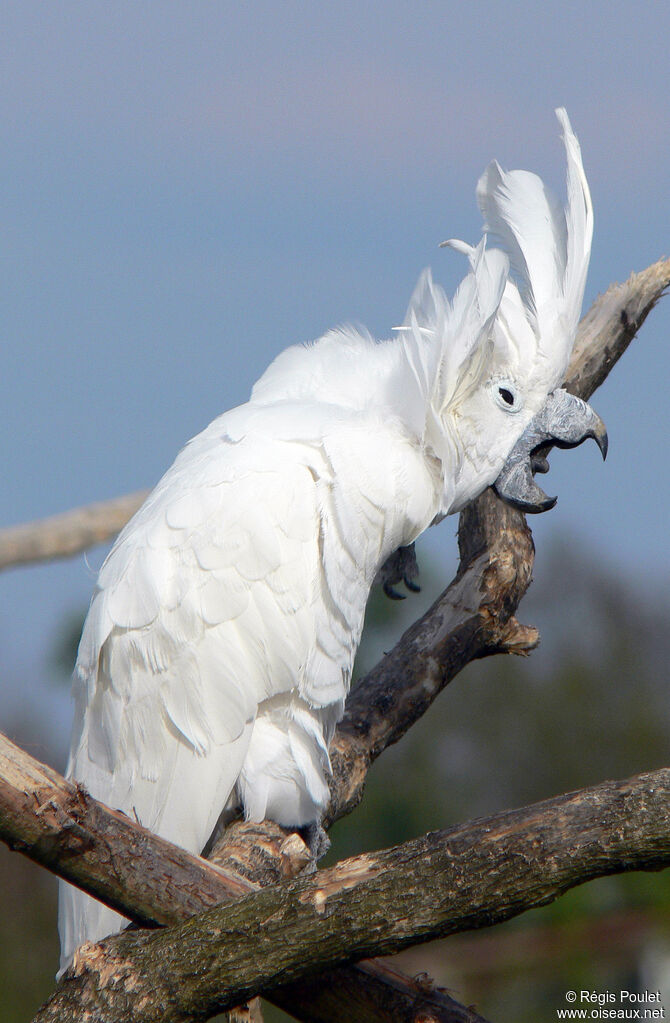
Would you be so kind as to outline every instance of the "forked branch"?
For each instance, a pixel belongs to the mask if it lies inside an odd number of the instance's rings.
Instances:
[[[359,800],[369,763],[391,743],[397,741],[460,669],[473,658],[501,651],[525,652],[537,641],[535,632],[516,623],[514,612],[531,578],[533,552],[532,539],[521,515],[504,507],[489,492],[461,517],[460,539],[462,562],[455,580],[424,618],[408,631],[397,646],[353,693],[332,749],[334,773],[329,821],[349,811]],[[586,399],[603,380],[670,282],[670,261],[661,261],[622,285],[612,286],[583,320],[567,382],[568,388]],[[230,827],[215,852],[217,860],[263,884],[280,875],[287,860],[283,837],[271,823],[254,829],[242,824]],[[319,1016],[317,985],[299,981],[291,987],[291,1013],[304,1020],[347,1019],[332,1007]],[[71,978],[49,1004],[57,1007],[59,997],[71,999],[77,983],[100,979],[98,953],[92,950],[91,962],[81,958],[79,979]],[[151,920],[122,880],[113,898],[100,892],[105,900],[147,924]],[[605,872],[616,869],[637,869],[657,860],[643,858],[628,867],[621,861],[595,859],[593,869]],[[69,876],[62,867],[84,857],[54,850],[50,868]],[[126,954],[142,956],[144,937],[135,936]],[[263,870],[256,866],[260,835],[266,837]],[[360,968],[341,968],[351,983],[361,983]],[[425,938],[414,933],[398,939],[402,944]],[[131,958],[125,963],[131,975],[136,976],[137,963]],[[42,816],[48,816],[45,800],[36,799]],[[499,919],[507,910],[498,908],[487,922]],[[355,942],[345,960],[359,956]],[[78,882],[91,891],[96,886],[83,878]],[[263,988],[275,980],[253,980]],[[322,963],[342,961],[338,953]],[[117,977],[111,959],[109,978]],[[442,1020],[468,1017],[435,1016]],[[3,537],[0,533],[0,568]],[[380,984],[386,983],[379,968]],[[229,996],[238,1001],[244,994]],[[483,926],[483,921],[468,926]]]
[[[51,1023],[64,1019],[93,1023],[125,1019],[146,1023],[159,1018],[167,1023],[201,1019],[232,1007],[263,990],[272,997],[277,986],[291,984],[314,972],[373,955],[394,953],[410,945],[458,932],[495,924],[550,901],[576,885],[603,875],[633,870],[655,870],[670,865],[670,768],[620,782],[611,782],[425,836],[381,852],[359,856],[311,875],[264,888],[228,906],[214,907],[176,927],[148,932],[127,931],[84,948],[60,984],[60,989],[36,1017],[35,1023]]]

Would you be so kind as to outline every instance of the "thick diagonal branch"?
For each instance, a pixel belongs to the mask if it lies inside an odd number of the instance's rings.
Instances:
[[[519,625],[513,614],[531,579],[533,559],[532,539],[522,515],[503,506],[490,491],[462,514],[458,533],[462,561],[456,579],[424,617],[407,632],[391,653],[366,677],[348,699],[346,718],[337,730],[331,749],[333,772],[329,821],[349,812],[361,798],[368,769],[374,758],[409,729],[446,685],[470,660],[494,652],[527,653],[538,639],[534,629]],[[597,300],[581,322],[565,383],[570,391],[588,400],[618,360],[670,284],[670,260],[661,260],[621,284],[614,284]],[[274,825],[253,826],[240,822],[230,827],[213,853],[218,863],[266,885],[281,877],[281,831]],[[296,1013],[300,1019],[300,1008],[310,1002],[295,999]]]
[[[64,977],[59,993],[40,1011],[34,1023],[53,1023],[64,1018],[91,1023],[130,1019],[135,1023],[148,1023],[159,1017],[166,1023],[202,1019],[240,1003],[257,992],[293,982],[316,971],[372,955],[393,953],[419,942],[500,922],[550,901],[576,885],[603,875],[633,870],[655,870],[670,865],[670,768],[619,782],[611,782],[442,831],[381,852],[359,856],[312,875],[262,889],[226,907],[215,907],[177,927],[151,932],[125,932],[88,947]]]
[[[352,695],[346,717],[336,737],[333,749],[334,772],[330,820],[350,810],[359,799],[369,763],[389,744],[397,740],[424,711],[437,694],[469,660],[497,651],[523,652],[532,648],[537,634],[518,625],[512,615],[529,582],[532,565],[532,540],[521,517],[507,510],[488,494],[461,521],[461,565],[457,578],[421,622],[409,630],[395,649]],[[595,305],[582,324],[566,385],[575,392],[587,398],[620,356],[670,281],[670,261],[664,261],[633,277],[624,285],[613,286]],[[239,824],[230,828],[217,852],[218,862],[228,862],[233,868],[264,883],[281,873],[280,840],[272,839],[273,826],[267,824],[263,870],[256,869],[259,830]],[[310,996],[308,987],[302,1002],[296,989],[292,1011],[304,1020],[326,1018],[310,1014]]]
[[[98,803],[79,786],[68,782],[52,769],[39,763],[0,733],[0,836],[7,844],[106,902],[141,926],[174,925],[211,906],[236,899],[255,890],[254,885],[170,844],[120,813]],[[359,1023],[373,1023],[389,1019],[413,1021],[424,1006],[436,1023],[486,1023],[479,1016],[459,1004],[445,992],[402,976],[377,963],[337,970],[328,980],[333,986],[307,985],[305,991],[278,989],[268,995],[276,1003],[293,1011],[294,1001],[307,1003],[303,1019],[317,1022],[328,1019],[350,1019],[350,1006],[357,1005]],[[339,992],[347,991],[347,1016],[338,1016],[333,1005]],[[289,875],[294,871],[289,844],[279,857]]]
[[[396,741],[419,719],[438,694],[472,659],[496,652],[528,653],[538,640],[535,630],[520,626],[513,617],[531,579],[534,547],[524,516],[504,505],[489,491],[462,512],[459,525],[460,566],[456,578],[419,622],[415,623],[352,693],[332,747],[334,778],[329,816],[331,820],[349,811],[360,799],[368,766],[386,747]],[[582,320],[565,383],[567,389],[586,400],[593,394],[626,349],[653,307],[670,284],[670,260],[662,260],[620,285],[612,285]]]

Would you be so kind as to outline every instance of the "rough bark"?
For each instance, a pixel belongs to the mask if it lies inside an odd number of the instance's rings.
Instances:
[[[299,1019],[307,1023],[332,1023],[336,1021],[362,1023],[455,1023],[488,1023],[476,1010],[474,1006],[464,1006],[456,1001],[443,989],[435,986],[425,973],[411,979],[394,970],[381,960],[367,960],[353,966],[324,971],[312,976],[302,978],[299,983],[273,989],[272,1000],[288,1013],[294,1016],[296,1003],[300,1010]]]
[[[228,906],[212,908],[176,927],[150,932],[126,932],[82,949],[55,995],[38,1014],[35,1023],[66,1019],[91,1023],[126,1019],[144,1023],[159,1018],[168,1023],[205,1019],[252,996],[324,969],[372,955],[394,953],[412,944],[501,922],[529,909],[547,903],[574,886],[603,875],[633,870],[655,870],[670,865],[670,768],[618,782],[610,782],[429,835],[381,852],[355,857],[329,869],[257,891]]]
[[[567,389],[587,400],[602,383],[642,326],[647,316],[670,286],[670,259],[661,259],[639,273],[632,273],[625,283],[611,285],[604,294],[597,299],[581,320],[565,383]]]
[[[520,625],[513,615],[531,580],[534,555],[533,539],[522,514],[504,505],[490,489],[461,514],[459,526],[460,565],[456,578],[420,620],[410,627],[395,646],[349,695],[345,714],[331,746],[333,781],[327,819],[329,823],[351,810],[360,801],[367,769],[386,747],[398,741],[423,714],[446,685],[473,659],[500,652],[528,653],[538,642],[537,630]]]
[[[462,512],[459,523],[459,545],[461,560],[456,578],[421,619],[408,629],[394,649],[350,693],[344,717],[330,746],[333,774],[327,823],[351,811],[360,800],[370,763],[389,745],[399,740],[427,709],[442,689],[473,659],[499,652],[528,654],[538,642],[537,630],[520,624],[513,616],[531,580],[534,554],[533,540],[523,515],[501,503],[490,490]],[[581,322],[565,382],[566,389],[587,401],[625,351],[647,316],[670,285],[670,258],[631,276],[625,284],[614,284],[597,300]],[[251,840],[236,823],[224,839],[234,847],[237,867],[251,857]]]
[[[537,630],[518,624],[513,614],[529,583],[533,564],[533,540],[522,515],[505,507],[490,491],[462,514],[459,525],[461,562],[457,577],[428,613],[404,635],[396,648],[366,677],[350,696],[345,717],[336,734],[331,748],[333,774],[327,823],[352,810],[361,799],[367,772],[374,758],[392,742],[397,741],[439,693],[470,659],[496,652],[529,653],[537,642]],[[670,260],[665,259],[630,277],[625,284],[613,284],[593,305],[580,324],[565,383],[568,390],[588,400],[624,352],[670,283]],[[264,885],[281,878],[280,839],[270,837],[276,826],[267,822],[259,828],[239,822],[230,827],[213,853],[218,863]],[[310,1002],[296,999],[294,1005],[300,1018]],[[445,615],[449,622],[445,636]]]
[[[461,521],[461,567],[455,581],[420,623],[407,632],[396,649],[353,694],[333,747],[334,776],[329,821],[349,811],[359,800],[369,764],[386,746],[400,738],[434,698],[469,659],[500,651],[523,653],[531,650],[537,639],[536,631],[519,625],[512,615],[528,584],[532,567],[532,540],[520,515],[505,508],[489,493]],[[659,262],[621,285],[613,285],[582,321],[566,384],[568,388],[586,399],[603,380],[670,282],[670,260]],[[286,851],[278,853],[284,839],[268,840],[268,823],[256,831],[240,824],[231,826],[222,845],[215,852],[218,860],[258,883],[266,883],[291,869]],[[302,1001],[297,987],[291,1010],[304,1020],[345,1017],[309,1015],[309,986]],[[73,547],[42,556],[61,556],[83,547]],[[0,569],[10,562],[3,560],[3,536],[0,532]],[[268,846],[259,858],[259,839]]]
[[[68,782],[52,769],[36,761],[0,734],[0,836],[8,845],[89,892],[142,926],[166,925],[178,922],[206,907],[247,894],[251,884],[159,838],[118,811],[109,809],[96,801],[80,786]]]
[[[144,927],[176,924],[205,909],[255,891],[256,885],[162,840],[117,811],[111,810],[0,735],[0,837],[11,847],[82,887]],[[322,982],[312,982],[305,993],[297,989],[270,991],[268,998],[290,1011],[303,1004],[302,1019],[316,1023],[327,1020],[351,1020],[351,1004],[357,1005],[359,1023],[379,1023],[390,1018],[413,1020],[422,1006],[429,1005],[435,1023],[485,1023],[478,1015],[460,1005],[444,992],[389,971],[381,964],[371,963],[339,970],[331,979],[337,986],[330,992]],[[279,877],[294,877],[309,860],[304,843],[296,834],[286,834],[275,825],[274,833],[263,833],[258,826],[258,856],[280,864]],[[238,1023],[260,1019],[257,1005],[230,1015]],[[347,1002],[338,1001],[336,992],[346,992]]]

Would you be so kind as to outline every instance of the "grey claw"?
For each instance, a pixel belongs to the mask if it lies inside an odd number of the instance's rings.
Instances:
[[[314,864],[326,854],[330,848],[331,842],[326,832],[319,822],[315,822],[299,829],[308,847],[313,858]]]
[[[406,599],[406,595],[401,593],[394,589],[393,585],[388,581],[383,584],[383,591],[388,598],[398,601]]]

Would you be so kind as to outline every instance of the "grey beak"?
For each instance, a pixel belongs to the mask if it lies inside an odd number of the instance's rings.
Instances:
[[[549,469],[548,454],[553,447],[566,448],[576,447],[590,437],[598,444],[604,460],[608,447],[607,432],[601,419],[588,404],[563,389],[557,389],[549,395],[543,407],[530,422],[510,453],[494,485],[494,489],[502,499],[525,512],[538,513],[548,510],[555,505],[557,498],[548,497],[533,479],[534,473],[546,473]]]

